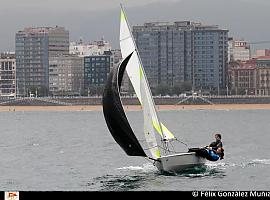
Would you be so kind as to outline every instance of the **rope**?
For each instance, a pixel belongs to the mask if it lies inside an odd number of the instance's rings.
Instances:
[[[149,150],[156,147],[160,147],[157,145],[152,147],[146,148],[143,149],[145,150]]]
[[[149,150],[153,148],[157,147],[163,150],[165,154],[172,153],[180,153],[179,151],[175,151],[175,149],[171,141],[170,140],[166,140],[162,139],[161,142],[163,146],[157,145],[152,147],[146,148],[143,149],[145,150]],[[184,145],[188,148],[189,148],[187,144],[181,141],[176,138],[174,140]],[[169,144],[170,144],[173,150],[170,150],[169,148]],[[147,141],[143,140],[141,141],[145,142]]]
[[[181,141],[176,138],[175,139],[175,140],[183,144],[187,147],[189,146],[185,143]]]

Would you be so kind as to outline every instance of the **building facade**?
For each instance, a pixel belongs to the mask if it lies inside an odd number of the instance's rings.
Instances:
[[[226,73],[228,62],[227,53],[228,55],[228,30],[219,29],[218,26],[206,26],[201,24],[188,21],[180,21],[182,22],[166,23],[146,23],[142,26],[133,26],[133,34],[146,72],[151,88],[155,87],[161,84],[172,86],[185,82],[191,83],[194,89],[211,89],[224,88],[226,84]]]
[[[257,58],[263,56],[270,56],[270,49],[258,49],[257,51],[256,49],[256,54],[252,56],[254,57],[252,58]]]
[[[18,96],[28,96],[30,92],[37,90],[39,94],[43,96],[48,94],[49,88],[49,58],[55,56],[69,53],[69,32],[62,27],[54,27],[27,28],[26,28],[16,33],[16,42],[15,40],[16,48],[16,76],[17,84],[18,88],[17,93]]]
[[[83,94],[84,84],[84,66],[83,62],[84,62],[83,58],[79,57],[75,55],[61,55],[54,57],[50,57],[49,62],[49,93],[54,96],[64,96],[68,95],[73,96],[80,96]]]
[[[270,56],[261,56],[257,58],[256,59],[256,94],[259,95],[270,95]]]
[[[252,95],[256,94],[256,65],[253,61],[253,63],[247,62],[242,62],[240,63],[236,63],[230,70],[230,75],[231,89],[235,92],[233,93],[237,95],[241,95],[245,94],[248,95]]]
[[[91,43],[85,44],[81,39],[80,42],[71,42],[69,48],[70,54],[74,54],[79,56],[82,57],[96,55],[103,55],[104,53],[104,51],[110,51],[111,49],[111,45],[108,43],[110,42],[104,41],[103,39],[99,41],[95,41]]]
[[[251,55],[250,46],[249,46],[247,41],[241,40],[234,40],[233,38],[229,38],[231,39],[227,42],[230,44],[228,44],[230,48],[229,53],[229,61],[246,61],[250,59],[251,57]]]
[[[229,69],[229,80],[231,87],[230,87],[234,92],[234,94],[238,94],[259,95],[270,95],[270,56],[259,56],[261,57],[254,58],[247,61],[238,61],[230,62]]]
[[[15,53],[2,53],[4,54],[0,54],[0,96],[11,96],[15,97],[16,95],[16,66]]]
[[[101,55],[97,56],[88,56],[84,57],[84,88],[88,95],[90,95],[99,94],[101,89],[105,85],[109,73],[114,64],[113,61],[113,57],[110,55]]]

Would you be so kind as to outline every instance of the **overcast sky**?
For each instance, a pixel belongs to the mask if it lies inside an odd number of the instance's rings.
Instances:
[[[15,33],[25,27],[50,26],[64,26],[70,33],[70,39],[74,41],[83,38],[83,40],[88,42],[100,39],[102,36],[112,44],[113,48],[119,48],[119,6],[120,2],[124,5],[128,19],[131,25],[141,24],[151,21],[174,21],[189,20],[206,24],[216,24],[221,28],[229,30],[229,35],[240,39],[242,38],[252,42],[263,41],[270,41],[270,28],[269,24],[270,14],[270,0],[120,0],[78,0],[74,1],[60,0],[0,0],[0,51],[15,51]],[[254,48],[270,48],[270,42],[265,44],[255,45]]]
[[[60,10],[64,11],[73,10],[104,10],[111,9],[119,7],[120,3],[124,4],[128,6],[140,6],[159,1],[160,0],[76,0],[72,1],[66,0],[1,0],[1,5],[0,10],[4,11],[7,9],[19,8],[28,9],[37,9],[42,11],[47,9],[51,10]],[[174,0],[167,0],[169,2]]]

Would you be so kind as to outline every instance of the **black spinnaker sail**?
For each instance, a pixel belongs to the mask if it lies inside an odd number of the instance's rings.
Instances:
[[[131,128],[127,118],[124,111],[120,98],[120,89],[122,80],[126,66],[133,53],[132,53],[128,56],[127,56],[119,66],[113,68],[110,73],[104,90],[103,97],[103,111],[104,115],[108,128],[115,140],[129,156],[141,156],[146,157],[146,155],[133,132],[132,128]]]

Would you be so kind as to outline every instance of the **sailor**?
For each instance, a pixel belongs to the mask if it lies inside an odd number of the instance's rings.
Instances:
[[[221,135],[220,133],[216,133],[214,136],[216,140],[217,141],[213,142],[208,146],[206,146],[206,150],[207,149],[210,156],[211,157],[213,157],[213,161],[215,161],[219,159],[223,159],[224,155],[224,150],[223,145],[221,139]],[[217,157],[218,156],[218,159]]]
[[[221,134],[220,133],[216,133],[214,136],[216,140],[216,141],[211,143],[208,147],[211,147],[215,149],[222,147],[221,136]]]

